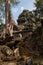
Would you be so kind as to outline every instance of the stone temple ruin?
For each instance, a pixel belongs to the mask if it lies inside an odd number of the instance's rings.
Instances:
[[[32,57],[36,57],[35,58],[40,56],[40,54],[43,54],[42,52],[43,50],[42,46],[43,44],[43,25],[42,27],[40,26],[37,28],[35,24],[35,19],[32,13],[33,12],[27,11],[29,10],[24,10],[19,16],[17,21],[18,23],[18,25],[16,24],[12,17],[11,12],[10,13],[11,21],[7,23],[7,24],[3,30],[3,31],[0,37],[0,65],[32,65],[33,64],[32,60],[33,61]],[[39,31],[40,29],[41,33],[39,35]],[[41,23],[43,20],[43,19],[41,19]],[[39,45],[40,42],[41,45]]]
[[[9,64],[15,65],[20,64],[21,65],[25,65],[27,62],[27,64],[30,63],[30,65],[31,65],[32,61],[31,58],[25,55],[22,56],[20,51],[23,49],[19,47],[21,46],[21,45],[25,37],[26,37],[25,34],[31,30],[28,30],[28,26],[30,25],[26,25],[26,22],[28,23],[27,19],[26,21],[23,25],[17,25],[13,19],[12,18],[11,12],[10,11],[11,22],[10,23],[8,22],[3,30],[2,34],[1,32],[0,41],[0,61],[2,65],[4,65],[4,61],[6,65],[8,65],[8,63],[10,61],[14,61],[13,63],[9,63]],[[21,19],[24,21],[25,21],[25,19]],[[14,62],[16,63],[14,64],[13,64]],[[24,10],[24,12],[25,12],[25,11]],[[18,20],[19,20],[19,19],[18,18]],[[30,23],[29,22],[29,24],[30,24]],[[18,62],[17,63],[17,61],[18,61]]]

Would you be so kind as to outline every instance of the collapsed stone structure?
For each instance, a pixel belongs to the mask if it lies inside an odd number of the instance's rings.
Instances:
[[[21,32],[23,33],[22,31],[25,28],[15,24],[14,20],[12,19],[10,23],[7,23],[7,24],[3,30],[2,34],[1,34],[1,37],[0,37],[0,54],[2,55],[0,56],[0,61],[2,65],[4,64],[4,62],[8,62],[9,61],[11,62],[11,61],[14,61],[15,62],[16,61],[16,63],[15,63],[16,65],[18,64],[21,64],[22,65],[23,62],[23,65],[27,63],[28,64],[28,61],[30,58],[29,57],[27,61],[25,60],[25,57],[21,56],[21,54],[20,54],[20,45],[23,39]],[[30,60],[30,64],[31,64],[31,60]],[[19,62],[22,62],[22,63]],[[16,63],[18,63],[16,64]],[[20,43],[20,44],[19,43]],[[18,62],[17,61],[18,61]],[[6,64],[6,63],[5,63]]]
[[[19,65],[20,64],[20,65],[28,65],[29,64],[29,65],[32,65],[32,59],[34,57],[36,58],[36,57],[42,56],[43,57],[43,26],[40,26],[38,27],[36,26],[35,22],[36,24],[35,18],[32,12],[29,12],[28,10],[25,10],[20,14],[20,16],[19,16],[17,21],[18,22],[18,25],[15,24],[12,18],[12,22],[10,23],[7,26],[9,26],[11,24],[11,30],[9,30],[11,32],[13,30],[13,36],[12,36],[12,33],[10,37],[10,34],[7,33],[8,35],[5,38],[0,38],[0,62],[2,63],[2,62],[8,62],[8,61],[11,62],[8,64],[8,63],[5,64],[10,65],[11,63],[12,65],[17,65],[18,64]],[[43,19],[41,19],[41,22],[43,21]],[[9,27],[7,27],[9,29]],[[13,63],[12,61],[14,61]],[[14,28],[12,29],[12,28]],[[42,24],[43,25],[43,24]],[[13,26],[13,27],[12,27]],[[32,57],[32,58],[31,58]],[[40,62],[40,61],[39,61]]]
[[[37,23],[36,25],[36,21],[34,16],[33,13],[28,11],[29,10],[24,10],[20,15],[18,18],[18,20],[17,20],[19,25],[25,26],[24,27],[23,31],[24,30],[30,30],[30,32],[27,32],[22,34],[24,38],[24,41],[21,43],[25,43],[23,44],[25,45],[23,49],[26,48],[25,51],[28,51],[27,52],[27,56],[28,54],[31,55],[32,55],[36,57],[41,55],[41,53],[43,57],[43,50],[42,52],[43,42],[43,18],[41,17],[39,24]],[[38,25],[40,26],[36,26],[37,25]],[[26,53],[26,52],[23,52],[25,53]],[[42,25],[40,25],[40,24],[41,24]],[[42,45],[42,46],[41,47],[41,45]],[[27,49],[27,50],[26,50],[26,49]]]

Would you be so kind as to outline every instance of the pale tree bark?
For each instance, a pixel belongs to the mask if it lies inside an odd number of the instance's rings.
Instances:
[[[6,27],[3,31],[1,36],[4,38],[5,38],[6,34],[10,34],[10,36],[13,36],[13,25],[11,23],[11,18],[12,20],[11,15],[10,4],[10,0],[4,0],[5,4],[5,21]]]
[[[9,23],[9,19],[10,9],[10,0],[5,0],[5,22],[6,24]]]
[[[6,29],[3,30],[2,37],[4,37],[5,39],[6,34],[10,34],[8,35],[13,36],[13,33],[14,29],[13,31],[14,25],[19,31],[18,27],[12,17],[10,6],[10,0],[5,0],[5,19]],[[23,35],[19,34],[20,37],[23,37],[21,36]]]

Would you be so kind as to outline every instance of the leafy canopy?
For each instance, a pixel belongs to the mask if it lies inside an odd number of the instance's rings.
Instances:
[[[34,2],[36,9],[36,15],[41,16],[43,16],[43,0],[35,0],[35,4]]]
[[[4,13],[5,11],[5,4],[4,0],[0,0],[0,16],[4,14],[2,13],[6,14]],[[19,0],[10,0],[11,3],[9,4],[13,5],[17,5],[19,2]]]
[[[5,2],[4,1],[6,0],[0,0],[0,22],[2,22],[2,18],[5,17]],[[19,0],[10,0],[10,5],[13,6],[18,4],[19,2]]]

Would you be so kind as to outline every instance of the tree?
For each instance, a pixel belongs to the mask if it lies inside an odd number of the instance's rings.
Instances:
[[[8,5],[7,1],[11,3],[9,3],[11,8],[12,5],[15,5],[19,3],[19,0],[0,0],[0,16],[3,16],[1,17],[5,16],[7,18],[5,15],[5,14],[7,10],[5,9],[9,8]],[[7,2],[7,6],[6,4]],[[6,10],[6,11],[5,12],[5,10]]]
[[[36,14],[38,17],[43,16],[43,0],[35,0],[35,4],[34,2],[36,9]]]
[[[0,26],[2,22],[2,21],[1,17],[0,20]]]
[[[13,36],[14,26],[18,31],[19,29],[19,28],[15,23],[15,22],[12,17],[11,11],[11,7],[10,9],[11,5],[10,1],[13,2],[14,1],[13,5],[14,4],[18,4],[18,0],[4,0],[5,6],[5,18],[6,26],[3,31],[1,37],[5,38],[6,34],[8,37],[8,35]],[[3,4],[2,3],[2,5],[3,5]],[[20,36],[21,38],[21,35]]]

